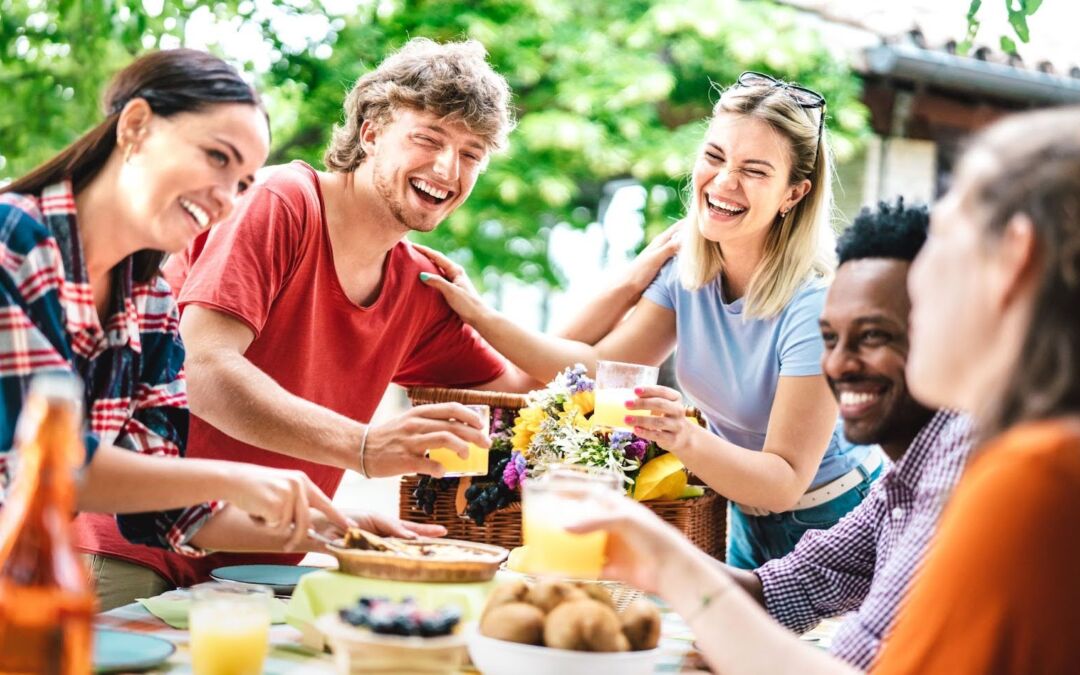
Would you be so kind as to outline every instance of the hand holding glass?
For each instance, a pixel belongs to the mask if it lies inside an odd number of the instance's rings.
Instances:
[[[272,593],[270,589],[264,586],[233,584],[205,584],[194,589],[189,619],[192,669],[196,675],[258,675],[262,672],[264,660],[268,651]]]
[[[428,457],[443,466],[447,477],[487,475],[488,471],[488,450],[469,442],[467,458],[463,459],[453,450],[448,448],[436,448],[428,450]],[[490,423],[490,408],[486,405],[465,405],[480,416],[483,423],[482,431],[485,435],[489,435]]]
[[[632,410],[626,407],[626,402],[637,397],[633,390],[638,387],[655,385],[658,380],[659,368],[651,366],[611,361],[598,361],[595,385],[595,409],[591,421],[593,426],[624,430],[632,430],[632,425],[626,422],[626,416],[651,416],[648,410]]]
[[[574,465],[552,465],[540,476],[527,478],[523,486],[523,537],[526,550],[524,565],[526,572],[533,574],[586,579],[598,578],[605,562],[604,553],[607,542],[607,533],[603,531],[579,534],[570,533],[565,529],[594,514],[599,504],[598,498],[601,494],[622,492],[622,484],[617,474],[603,469]]]

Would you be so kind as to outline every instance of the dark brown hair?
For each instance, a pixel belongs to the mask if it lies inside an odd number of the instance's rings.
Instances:
[[[380,125],[391,120],[394,110],[404,108],[429,112],[443,118],[461,122],[471,132],[483,138],[491,151],[501,149],[514,125],[510,104],[510,88],[505,79],[494,71],[486,60],[486,49],[476,41],[453,42],[441,44],[426,38],[414,38],[385,60],[374,70],[361,77],[347,96],[344,103],[344,123],[335,126],[330,143],[324,155],[324,164],[329,171],[346,172],[355,170],[364,160],[366,154],[360,143],[360,128],[367,118]]]
[[[198,112],[212,105],[226,103],[244,103],[262,107],[258,95],[242,78],[236,70],[219,58],[202,51],[190,49],[174,49],[149,53],[139,58],[117,74],[106,88],[102,102],[105,119],[51,159],[0,189],[0,193],[6,192],[39,195],[44,188],[65,179],[71,179],[73,190],[77,193],[93,179],[104,166],[117,145],[117,126],[120,114],[126,104],[133,99],[142,98],[148,103],[154,114],[166,117],[181,113]],[[133,274],[136,281],[145,282],[157,275],[165,254],[155,250],[143,250],[134,254]]]
[[[975,186],[963,203],[984,224],[989,245],[997,244],[1011,219],[1019,213],[1029,217],[1035,228],[1037,264],[1037,287],[1030,324],[1008,382],[980,423],[980,434],[987,438],[1023,421],[1051,418],[1080,412],[1080,314],[1075,309],[1080,306],[1080,106],[1014,115],[987,128],[974,139],[967,155],[989,159],[990,169],[975,178]]]

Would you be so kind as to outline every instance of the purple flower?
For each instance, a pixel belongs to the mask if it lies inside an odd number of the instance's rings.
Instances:
[[[526,471],[526,462],[524,457],[521,453],[514,451],[503,472],[502,478],[504,483],[511,489],[517,489],[521,484],[525,477]]]
[[[646,440],[638,438],[627,445],[624,451],[625,454],[628,458],[639,461],[645,456],[648,444]]]
[[[584,365],[579,363],[572,367],[565,370],[562,375],[563,381],[567,389],[573,394],[579,393],[585,391],[592,391],[594,388],[594,381],[587,376],[587,370]]]

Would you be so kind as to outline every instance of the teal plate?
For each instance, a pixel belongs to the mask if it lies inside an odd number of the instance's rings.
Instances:
[[[96,673],[108,673],[138,671],[152,668],[166,661],[176,648],[171,642],[157,637],[136,633],[103,629],[94,629],[94,647],[93,666]]]
[[[222,567],[212,570],[210,575],[213,580],[230,582],[263,585],[272,589],[276,595],[291,594],[302,575],[322,569],[317,567],[265,564],[241,565]]]

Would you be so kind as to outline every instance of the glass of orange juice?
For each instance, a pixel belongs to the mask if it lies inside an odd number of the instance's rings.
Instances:
[[[613,429],[629,430],[633,427],[625,421],[626,416],[649,416],[650,412],[643,410],[631,410],[626,407],[626,402],[637,397],[633,390],[637,387],[654,385],[658,382],[659,368],[645,365],[601,360],[597,365],[595,388],[595,410],[590,423],[595,427],[605,427]]]
[[[270,589],[263,586],[242,584],[210,583],[194,588],[189,620],[192,669],[196,675],[260,675],[268,651],[272,593]]]
[[[437,448],[428,450],[428,457],[443,466],[447,477],[464,476],[483,476],[488,474],[488,449],[469,443],[467,457],[462,460],[454,450],[447,448]],[[487,435],[490,429],[490,408],[486,405],[465,405],[469,409],[474,411],[480,416],[483,423],[482,432]]]
[[[606,492],[619,493],[623,488],[619,475],[607,470],[576,465],[552,465],[540,476],[527,478],[523,486],[523,537],[525,548],[524,571],[531,574],[586,579],[597,579],[604,565],[607,532],[601,531],[579,534],[570,533],[565,528],[596,512],[597,497]]]

